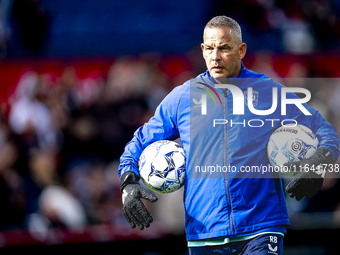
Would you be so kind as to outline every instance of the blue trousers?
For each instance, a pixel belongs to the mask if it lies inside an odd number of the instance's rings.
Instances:
[[[235,242],[228,243],[223,245],[218,245],[198,247],[189,247],[188,249],[190,255],[283,255],[283,236],[276,234],[263,234],[251,239],[243,241]]]

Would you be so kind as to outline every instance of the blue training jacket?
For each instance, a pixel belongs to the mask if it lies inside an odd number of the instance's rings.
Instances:
[[[286,115],[282,115],[281,108],[281,89],[285,87],[262,74],[256,73],[245,68],[242,63],[241,75],[229,79],[229,84],[237,86],[246,95],[249,87],[252,88],[253,107],[258,110],[266,110],[272,108],[273,88],[278,88],[278,101],[276,110],[269,115],[255,115],[249,110],[247,100],[244,100],[244,114],[234,114],[233,104],[235,100],[231,91],[217,87],[208,71],[176,88],[168,94],[158,107],[153,117],[135,132],[133,139],[126,145],[119,168],[119,176],[128,171],[133,171],[139,176],[137,161],[144,148],[155,141],[180,138],[187,158],[187,164],[184,190],[185,224],[187,241],[202,239],[243,236],[268,231],[279,231],[284,232],[289,223],[288,215],[280,175],[274,171],[257,172],[254,170],[270,166],[267,157],[266,146],[270,136],[283,123],[285,125],[293,121],[308,127],[315,133],[319,141],[319,146],[329,149],[335,162],[339,155],[339,140],[335,128],[324,119],[319,112],[305,104],[302,105],[313,115],[305,115],[295,104],[287,104]],[[206,95],[206,111],[204,115],[202,109],[203,95]],[[294,93],[287,93],[287,98],[298,98]],[[245,171],[251,169],[255,171]]]

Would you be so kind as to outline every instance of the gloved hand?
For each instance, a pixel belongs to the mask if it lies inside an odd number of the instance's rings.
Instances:
[[[120,189],[122,194],[123,208],[123,213],[125,218],[133,229],[137,225],[140,230],[144,230],[144,227],[148,228],[153,219],[141,200],[143,198],[151,202],[155,202],[158,200],[154,193],[147,188],[143,187],[139,184],[139,178],[133,171],[128,171],[122,175]]]
[[[322,187],[323,182],[326,171],[326,168],[321,164],[329,164],[333,163],[333,159],[331,154],[329,150],[325,148],[321,147],[309,158],[301,161],[284,163],[286,164],[282,165],[291,169],[295,169],[298,173],[291,182],[287,185],[286,190],[291,198],[295,197],[298,202],[304,197],[307,199],[309,199],[317,193]]]

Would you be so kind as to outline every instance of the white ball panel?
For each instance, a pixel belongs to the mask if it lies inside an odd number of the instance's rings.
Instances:
[[[281,127],[274,131],[274,132],[271,136],[267,146],[267,152],[268,158],[270,162],[273,167],[277,166],[281,166],[287,162],[292,162],[302,160],[308,158],[313,155],[317,148],[318,144],[318,140],[315,134],[308,128],[302,125],[298,125],[295,127]],[[290,172],[281,172],[285,175],[291,176],[294,174]]]
[[[151,144],[143,151],[140,157],[139,164],[139,168],[141,179],[146,186],[152,190],[156,192],[163,193],[168,193],[173,192],[177,190],[183,186],[184,182],[185,174],[186,159],[183,148],[175,142],[162,140],[164,141],[158,141]],[[180,172],[178,175],[178,171]]]

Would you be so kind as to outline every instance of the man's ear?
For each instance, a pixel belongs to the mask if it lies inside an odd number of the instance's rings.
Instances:
[[[201,46],[203,58],[204,58],[204,47],[205,49],[204,43],[201,43]]]
[[[244,57],[246,53],[247,47],[248,46],[244,43],[241,43],[239,46],[239,58],[241,61]]]

